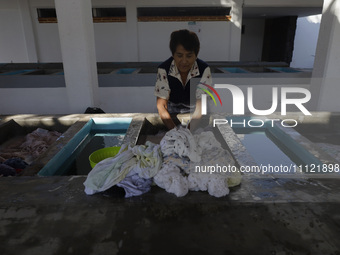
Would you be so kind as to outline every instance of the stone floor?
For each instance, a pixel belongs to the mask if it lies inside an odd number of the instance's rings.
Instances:
[[[232,189],[228,196],[216,199],[205,192],[190,192],[184,197],[179,198],[155,186],[150,192],[141,196],[126,199],[120,190],[113,188],[103,193],[90,196],[85,194],[83,183],[87,176],[56,176],[48,177],[28,176],[0,178],[0,240],[1,254],[7,255],[64,254],[280,254],[340,254],[340,175],[300,175],[283,177],[276,175],[256,175],[248,174],[243,176],[241,185]]]
[[[40,177],[0,178],[0,240],[1,254],[185,254],[340,254],[340,243],[339,239],[340,229],[340,179],[285,179],[265,178],[257,179],[250,176],[243,179],[241,186],[233,189],[228,197],[218,198],[212,197],[204,192],[190,192],[187,196],[179,198],[156,187],[143,196],[125,199],[119,191],[113,189],[101,194],[88,196],[83,192],[85,177],[65,177]]]

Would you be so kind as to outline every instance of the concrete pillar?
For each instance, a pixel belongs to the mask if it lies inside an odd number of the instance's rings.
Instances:
[[[323,10],[316,52],[316,54],[312,76],[311,89],[312,98],[310,106],[311,110],[339,112],[340,110],[340,102],[339,98],[340,94],[340,19],[340,0],[324,0]]]
[[[231,19],[232,25],[230,31],[230,42],[229,57],[229,61],[240,61],[241,41],[242,18],[243,10],[243,1],[238,0],[234,0],[230,2],[232,2],[231,14]]]
[[[36,63],[38,61],[36,44],[34,34],[32,21],[31,12],[29,6],[28,0],[20,0],[19,2],[20,14],[21,16],[23,29],[26,48],[28,62],[32,63]]]
[[[83,113],[87,107],[93,107],[97,105],[98,76],[97,72],[93,23],[92,16],[92,9],[91,0],[55,0],[55,5],[57,14],[59,35],[63,62],[65,81],[67,90],[70,113]]]
[[[130,62],[136,62],[140,61],[139,50],[139,46],[138,37],[139,39],[138,30],[137,9],[136,2],[134,1],[126,1],[127,29],[128,33],[127,34],[127,40],[126,42],[129,46],[124,48],[128,51],[124,55],[127,56],[127,61]]]

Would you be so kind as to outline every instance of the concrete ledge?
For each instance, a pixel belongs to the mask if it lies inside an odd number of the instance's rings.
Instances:
[[[126,199],[109,192],[88,196],[83,192],[85,177],[67,177],[36,177],[0,178],[0,229],[0,243],[3,254],[116,254],[124,253],[169,254],[193,253],[198,254],[221,254],[225,253],[246,254],[265,254],[290,252],[297,253],[327,254],[337,252],[340,248],[337,237],[340,230],[337,221],[339,217],[339,181],[330,180],[308,181],[248,179],[243,182],[240,188],[231,191],[229,196],[222,198],[214,198],[203,192],[191,192],[183,198],[178,198],[156,187],[143,196]]]
[[[194,254],[270,254],[274,253],[309,254],[334,254],[340,250],[338,239],[340,228],[338,223],[340,200],[340,178],[312,178],[303,175],[298,179],[273,177],[259,178],[255,175],[245,175],[240,186],[232,188],[228,196],[216,199],[205,192],[189,192],[187,196],[179,198],[155,186],[147,193],[138,197],[124,198],[122,194],[113,189],[91,196],[85,195],[83,183],[87,176],[53,176],[49,177],[27,176],[0,178],[0,244],[2,254],[123,254]],[[78,114],[80,115],[58,116],[59,120],[78,120],[64,133],[65,139],[60,143],[61,147],[92,117],[133,117],[125,141],[134,145],[142,131],[142,127],[147,119],[156,125],[159,121],[157,114]],[[18,116],[0,116],[0,123],[5,123],[10,120],[26,121],[30,118],[48,123],[57,116]],[[52,157],[53,150],[58,150],[57,146],[50,151]]]

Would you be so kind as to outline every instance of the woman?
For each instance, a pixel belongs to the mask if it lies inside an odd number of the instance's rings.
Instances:
[[[170,42],[170,48],[172,56],[158,67],[157,81],[155,87],[155,95],[157,98],[157,108],[161,119],[169,130],[177,126],[172,118],[172,115],[180,113],[186,113],[194,111],[192,116],[192,120],[198,120],[201,118],[201,99],[202,90],[197,88],[200,86],[197,84],[190,83],[191,78],[200,78],[200,83],[211,85],[212,83],[210,67],[203,61],[197,58],[200,47],[200,43],[196,34],[187,30],[180,30],[172,32]],[[197,100],[189,100],[193,98]],[[193,124],[191,120],[191,128]]]

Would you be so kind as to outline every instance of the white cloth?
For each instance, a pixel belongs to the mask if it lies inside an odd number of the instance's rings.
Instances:
[[[85,188],[85,193],[89,195],[104,191],[121,182],[124,181],[120,186],[124,188],[126,192],[126,197],[134,195],[139,195],[148,191],[149,189],[144,184],[149,182],[144,182],[139,178],[150,179],[157,174],[162,164],[162,158],[160,148],[160,146],[147,141],[145,145],[141,145],[130,147],[126,145],[122,145],[121,149],[115,157],[108,158],[100,162],[90,171],[84,184]],[[126,176],[131,177],[125,180]],[[136,176],[132,177],[134,175],[138,175],[138,179]],[[141,190],[137,191],[139,186]]]
[[[131,150],[128,150],[126,145],[122,145],[121,149],[115,157],[111,157],[101,161],[90,171],[84,183],[85,189],[85,193],[89,195],[104,191],[110,188],[124,179],[131,169],[131,167],[136,164],[136,160]]]
[[[195,162],[199,162],[201,159],[200,154],[202,153],[198,150],[200,149],[197,145],[195,138],[191,133],[189,129],[178,127],[180,128],[175,128],[166,133],[160,143],[163,156],[168,156],[175,153],[181,157],[188,157],[191,161]]]
[[[116,184],[119,187],[124,188],[125,192],[125,197],[139,196],[147,192],[151,189],[152,179],[147,179],[141,178],[138,174],[134,174],[132,175],[128,174],[122,181]]]
[[[147,179],[154,177],[156,175],[160,168],[162,163],[162,155],[160,150],[160,146],[147,141],[145,145],[133,146],[135,147],[131,148],[132,153],[136,156],[137,162],[135,169],[134,169],[137,174],[141,177]]]
[[[161,174],[157,174],[154,178],[154,183],[155,181],[156,185],[166,190],[167,192],[172,193],[179,197],[185,196],[188,192],[189,187],[188,186],[188,179],[181,174],[181,170],[176,166],[171,164],[167,164],[163,165],[161,170]]]
[[[187,129],[181,128],[170,130],[164,137],[161,142],[161,148],[164,157],[162,166],[160,170],[154,178],[154,182],[160,187],[177,196],[185,196],[189,190],[196,191],[208,191],[209,194],[216,197],[221,197],[229,194],[229,188],[240,184],[241,180],[241,176],[240,172],[196,172],[196,165],[201,169],[205,167],[215,166],[217,164],[222,167],[230,165],[235,166],[235,162],[228,151],[223,149],[221,145],[216,139],[213,133],[209,131],[194,135]]]

